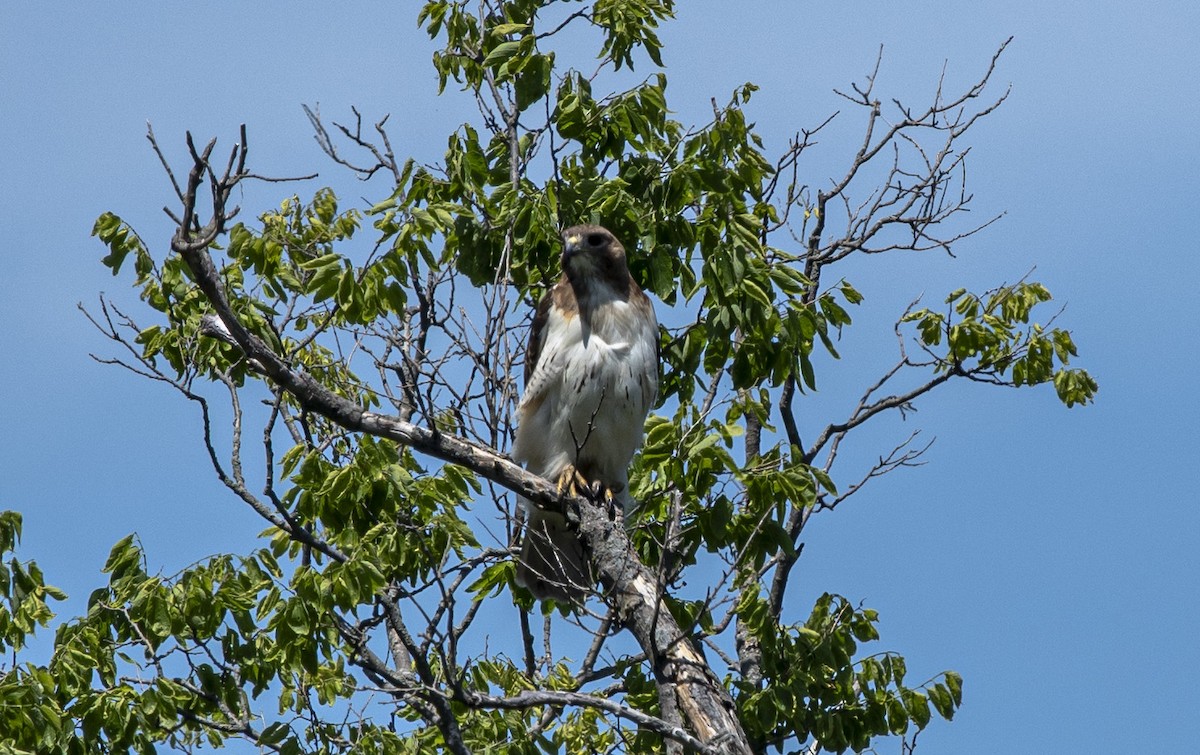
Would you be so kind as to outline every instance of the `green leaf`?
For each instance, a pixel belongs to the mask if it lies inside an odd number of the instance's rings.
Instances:
[[[520,32],[523,32],[531,28],[529,24],[517,23],[503,23],[491,28],[490,32],[493,36],[500,37]]]
[[[945,683],[955,706],[961,705],[962,701],[962,687],[963,681],[961,675],[952,671],[947,671],[944,675]]]
[[[511,58],[518,53],[521,46],[521,41],[505,41],[493,48],[484,59],[482,63],[483,67],[490,67],[498,65]]]
[[[105,573],[111,574],[114,581],[121,578],[131,571],[140,572],[141,550],[134,544],[135,534],[129,534],[113,546],[102,570]]]

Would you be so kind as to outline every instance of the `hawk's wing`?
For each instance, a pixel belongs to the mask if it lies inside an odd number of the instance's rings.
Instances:
[[[542,297],[537,305],[530,329],[524,365],[524,384],[527,389],[531,379],[536,370],[543,345],[547,323],[552,305],[551,300],[551,291],[547,291]]]
[[[558,385],[558,379],[565,365],[564,361],[556,355],[557,349],[555,343],[547,344],[552,332],[559,330],[551,326],[551,318],[562,318],[562,313],[553,310],[553,288],[540,299],[532,321],[525,357],[524,372],[525,388],[517,411],[522,414],[536,409],[546,397],[548,391]]]

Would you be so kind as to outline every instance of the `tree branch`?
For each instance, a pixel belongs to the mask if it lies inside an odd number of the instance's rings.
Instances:
[[[716,753],[721,751],[696,738],[681,728],[668,725],[660,719],[620,704],[610,699],[582,693],[541,690],[527,690],[511,697],[500,697],[469,692],[464,702],[473,707],[518,710],[539,706],[573,706],[594,708],[631,721],[664,737],[683,744],[698,753]]]

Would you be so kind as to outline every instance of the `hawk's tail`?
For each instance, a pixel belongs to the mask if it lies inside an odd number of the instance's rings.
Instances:
[[[566,603],[582,603],[595,582],[590,566],[585,557],[578,536],[569,530],[563,515],[541,511],[529,507],[522,547],[517,566],[516,580],[540,600],[550,599]]]

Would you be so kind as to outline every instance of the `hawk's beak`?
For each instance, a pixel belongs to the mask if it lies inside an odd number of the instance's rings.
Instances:
[[[563,237],[564,246],[563,247],[563,255],[564,261],[578,253],[582,248],[582,237],[576,233],[572,235]]]

